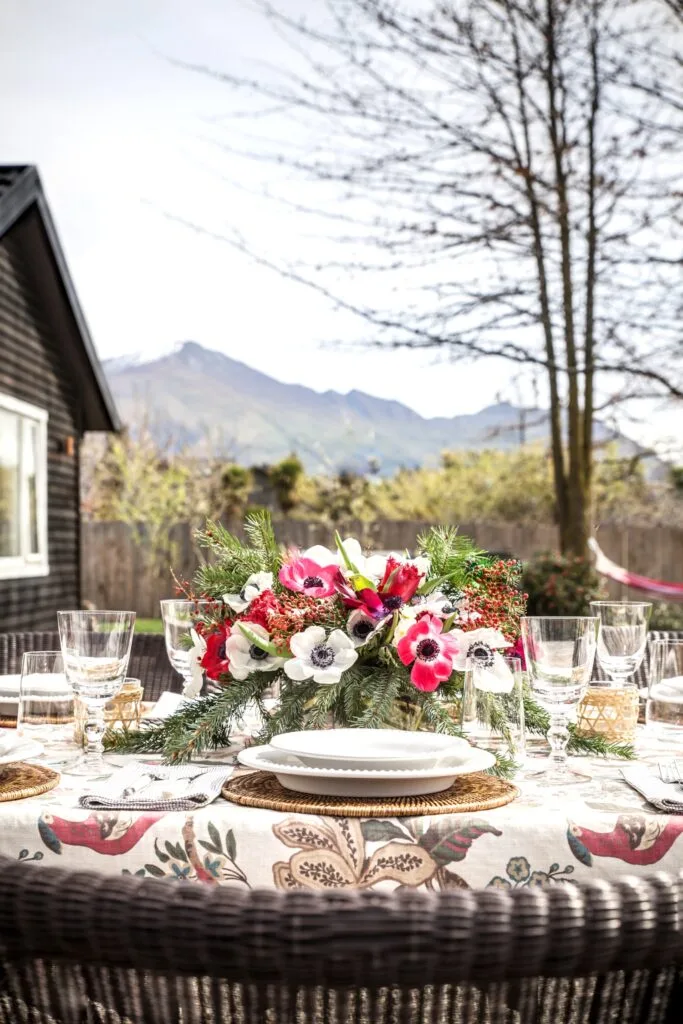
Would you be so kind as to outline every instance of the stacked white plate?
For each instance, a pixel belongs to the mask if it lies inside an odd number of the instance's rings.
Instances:
[[[274,773],[284,788],[308,794],[367,797],[388,797],[422,795],[440,792],[450,787],[458,776],[488,769],[496,762],[493,754],[473,747],[465,740],[439,734],[376,729],[331,729],[285,733],[273,738],[270,744],[248,748],[239,753],[239,761],[246,767]]]

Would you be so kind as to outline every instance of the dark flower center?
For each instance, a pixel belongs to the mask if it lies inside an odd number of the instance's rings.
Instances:
[[[427,638],[419,642],[416,649],[416,654],[417,658],[423,661],[434,661],[440,652],[440,647],[436,640],[431,638]]]
[[[307,576],[302,583],[304,588],[320,587],[324,586],[323,580],[319,577],[315,576]]]
[[[367,638],[374,628],[372,623],[366,620],[359,620],[354,626],[352,630],[352,634],[355,638],[363,640]]]
[[[218,660],[225,660],[226,656],[226,641],[224,640],[218,648],[216,652]]]
[[[334,651],[330,646],[322,644],[316,646],[311,650],[310,657],[311,662],[315,667],[322,668],[326,668],[333,664],[335,656]]]
[[[256,660],[263,660],[268,657],[268,653],[254,644],[252,644],[249,649],[249,654],[251,659]]]
[[[467,656],[475,660],[480,668],[489,668],[493,666],[494,662],[494,653],[491,647],[486,643],[482,641],[475,641],[468,649]]]
[[[385,608],[391,611],[398,610],[404,603],[402,598],[397,595],[391,595],[382,599]]]

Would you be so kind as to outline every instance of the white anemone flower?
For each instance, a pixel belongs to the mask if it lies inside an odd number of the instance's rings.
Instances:
[[[321,567],[333,565],[338,565],[344,569],[346,564],[341,552],[337,549],[332,550],[322,545],[315,545],[303,552],[303,557],[309,558]],[[361,546],[358,540],[349,537],[344,539],[342,543],[348,558],[354,565],[360,574],[365,574],[365,568],[366,560],[362,552]]]
[[[352,641],[341,629],[332,630],[328,636],[322,626],[310,626],[303,631],[292,636],[289,647],[294,657],[284,662],[284,673],[292,680],[298,682],[311,678],[318,684],[333,684],[339,682],[344,671],[354,664],[358,657]]]
[[[235,613],[240,613],[246,610],[253,599],[264,591],[272,588],[273,584],[273,574],[269,572],[258,572],[250,575],[242,589],[238,594],[223,594],[223,600]]]
[[[415,622],[418,615],[423,613],[426,609],[424,605],[414,604],[402,606],[399,612],[396,627],[393,634],[392,641],[393,646],[397,646],[398,642],[404,637],[410,628]]]
[[[193,646],[188,652],[190,674],[191,678],[189,682],[185,682],[183,687],[182,696],[190,698],[197,697],[201,690],[203,682],[204,671],[200,663],[206,651],[206,641],[194,628],[190,630]]]
[[[413,600],[411,607],[415,608],[417,614],[425,612],[439,617],[445,619],[458,613],[462,603],[462,599],[446,595],[441,592],[435,592],[422,596],[416,596]]]
[[[245,680],[253,671],[270,672],[278,670],[284,664],[284,659],[270,654],[255,644],[241,632],[239,625],[233,630],[226,642],[226,654],[230,663],[230,673],[235,680]],[[250,632],[266,642],[270,641],[269,634],[264,627],[256,623],[249,623],[248,627]]]
[[[509,693],[513,689],[514,678],[500,651],[513,645],[499,631],[491,628],[481,628],[465,632],[457,628],[449,633],[458,641],[458,652],[454,660],[454,671],[465,671],[468,657],[476,662],[475,685],[477,689],[488,692]]]
[[[379,620],[372,618],[363,608],[358,608],[351,613],[347,621],[347,625],[346,630],[355,648],[361,647],[374,637],[385,624],[390,616],[386,616]]]

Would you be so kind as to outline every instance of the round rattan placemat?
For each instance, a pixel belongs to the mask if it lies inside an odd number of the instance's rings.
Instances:
[[[0,766],[0,802],[22,799],[43,794],[56,787],[60,780],[60,774],[46,766],[21,762],[17,762],[4,766]]]
[[[466,813],[492,809],[509,803],[519,795],[519,790],[513,784],[482,772],[459,777],[450,788],[438,794],[387,798],[361,798],[312,795],[294,792],[283,788],[272,773],[258,771],[230,779],[223,787],[222,794],[228,800],[241,805],[294,813],[355,817],[391,816],[395,817],[455,813]]]

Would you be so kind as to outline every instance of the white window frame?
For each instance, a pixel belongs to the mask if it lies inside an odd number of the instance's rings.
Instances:
[[[22,554],[18,556],[0,557],[0,580],[49,576],[47,521],[47,433],[48,411],[0,392],[0,409],[20,417],[21,426],[20,477],[20,545]],[[30,521],[28,513],[29,494],[26,467],[29,431],[33,425],[37,426],[36,473],[36,503],[38,546],[38,553],[30,553]]]

